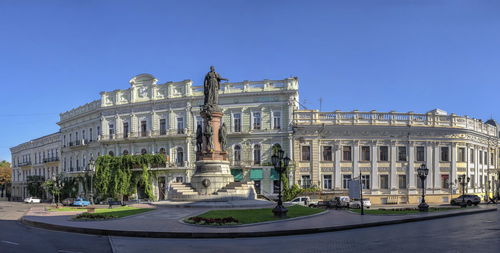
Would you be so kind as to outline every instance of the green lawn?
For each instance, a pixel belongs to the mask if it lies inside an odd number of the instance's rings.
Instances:
[[[410,214],[416,214],[421,212],[417,209],[406,210],[404,209],[394,209],[396,210],[390,209],[385,209],[381,210],[377,209],[364,209],[364,213],[366,214],[377,215],[396,215],[401,214],[399,215]],[[429,212],[436,212],[443,211],[454,210],[457,208],[431,208],[433,207],[429,208]],[[357,213],[361,213],[361,209],[348,209],[351,211]]]
[[[125,206],[123,207],[115,207],[110,209],[108,208],[97,208],[95,209],[95,213],[111,216],[115,217],[113,218],[118,218],[132,215],[150,211],[155,209],[149,208],[138,208]],[[82,211],[86,212],[86,208],[62,207],[64,208],[58,208],[60,209],[54,208],[48,209],[48,211],[64,212],[73,211]]]
[[[275,218],[272,212],[272,208],[264,208],[260,209],[247,209],[219,210],[213,210],[197,216],[197,217],[210,218],[221,218],[232,217],[240,221],[236,224],[248,224],[268,221],[279,220],[279,218]],[[294,206],[288,207],[288,211],[287,218],[292,218],[320,213],[325,210],[323,209],[312,208],[301,206],[296,205]],[[187,219],[184,220],[188,223]]]

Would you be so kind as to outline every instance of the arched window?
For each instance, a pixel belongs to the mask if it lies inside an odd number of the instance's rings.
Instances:
[[[182,147],[178,147],[176,151],[176,163],[178,166],[182,166],[183,164],[184,159],[183,154],[183,149]]]
[[[142,149],[141,152],[141,154],[147,154],[147,150],[146,149]]]
[[[110,151],[108,152],[109,156],[114,156],[114,152],[112,151]]]
[[[234,161],[236,162],[240,162],[241,160],[241,147],[239,145],[235,145],[234,148]]]
[[[128,150],[124,150],[123,153],[123,155],[128,155],[129,153],[129,151]]]
[[[160,154],[165,155],[166,153],[166,152],[165,148],[160,148],[159,152]]]
[[[259,144],[255,144],[254,146],[253,155],[254,164],[256,165],[260,165],[261,161],[261,146]]]

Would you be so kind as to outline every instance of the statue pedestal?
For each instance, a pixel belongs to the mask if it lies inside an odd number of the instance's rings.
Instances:
[[[230,183],[234,182],[234,178],[231,173],[228,161],[220,160],[201,160],[196,162],[196,170],[191,180],[191,185],[199,194],[204,195],[208,195],[213,194]]]

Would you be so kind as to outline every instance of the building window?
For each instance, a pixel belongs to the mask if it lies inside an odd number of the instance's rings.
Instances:
[[[406,175],[398,175],[399,190],[400,189],[407,189],[407,186]]]
[[[311,182],[310,175],[302,175],[302,180],[301,184],[302,188],[310,188],[311,186]]]
[[[490,165],[494,165],[494,153],[491,153],[490,156],[490,161],[491,159],[490,164]]]
[[[240,113],[236,113],[234,114],[233,115],[233,131],[236,132],[241,132],[241,115]]]
[[[89,128],[89,140],[92,141],[93,141],[93,129],[91,128]]]
[[[403,146],[399,146],[398,149],[398,161],[407,161],[407,156],[406,147]]]
[[[457,158],[458,162],[465,162],[465,148],[458,148],[457,153]]]
[[[449,162],[449,148],[447,147],[441,147],[441,161],[444,162]]]
[[[474,149],[470,149],[470,163],[474,163],[475,157],[474,153]]]
[[[302,146],[301,149],[301,160],[304,161],[310,161],[310,146]]]
[[[370,161],[370,147],[368,146],[362,146],[361,149],[361,161]]]
[[[322,147],[323,149],[323,161],[330,161],[334,160],[332,158],[332,146],[324,146]]]
[[[416,161],[421,162],[425,161],[425,147],[423,146],[417,146],[416,149]]]
[[[361,175],[362,190],[363,189],[370,189],[370,175]]]
[[[160,119],[160,135],[166,135],[166,119]]]
[[[109,124],[109,138],[111,138],[111,140],[114,136],[114,126],[113,124]],[[78,138],[76,135],[76,139]]]
[[[470,186],[471,188],[475,188],[475,175],[470,175],[470,179],[469,183],[470,181]]]
[[[479,164],[483,164],[483,152],[481,151],[479,151]]]
[[[85,140],[86,138],[85,130],[82,130],[82,139]]]
[[[323,175],[323,189],[332,189],[332,175]]]
[[[387,175],[380,175],[380,189],[388,189],[389,187],[389,176]]]
[[[238,145],[237,144],[234,148],[234,156],[233,160],[236,162],[240,162],[241,160],[241,147]]]
[[[275,112],[273,112],[273,129],[281,129],[281,112],[277,111]]]
[[[348,176],[348,174],[344,174],[343,176],[342,174],[343,179],[342,184],[343,189],[348,189],[349,181],[351,181],[351,177],[350,173]]]
[[[379,149],[379,161],[388,161],[389,159],[388,146],[380,146]]]
[[[123,136],[124,138],[128,138],[129,134],[129,126],[128,122],[124,122],[123,125]]]
[[[352,157],[351,159],[351,146],[343,146],[343,161],[351,161]]]
[[[177,117],[177,133],[180,134],[184,134],[184,121],[183,117],[179,117],[178,119]]]
[[[261,161],[261,146],[259,144],[255,144],[254,146],[253,155],[254,164],[256,165],[260,165]]]
[[[176,162],[178,166],[183,166],[184,158],[183,153],[183,149],[182,147],[178,147],[177,150]]]
[[[141,136],[143,137],[147,136],[147,121],[142,121],[140,122],[141,128],[140,126],[141,132]]]
[[[252,125],[254,130],[260,130],[261,128],[261,113],[259,112],[254,112],[253,115],[253,123]]]
[[[441,188],[444,189],[448,189],[450,187],[449,182],[449,175],[447,174],[442,174],[441,177]]]

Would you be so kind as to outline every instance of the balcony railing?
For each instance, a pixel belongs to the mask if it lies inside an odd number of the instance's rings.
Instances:
[[[22,162],[18,163],[19,168],[20,167],[24,166],[28,166],[32,164],[30,161],[26,161],[28,162]]]
[[[146,138],[164,136],[164,137],[173,136],[183,135],[188,134],[190,133],[189,129],[185,128],[183,129],[176,129],[158,130],[142,132],[131,132],[127,134],[119,133],[121,134],[107,135],[100,135],[98,139],[103,141],[110,140],[130,139],[139,138]]]
[[[49,158],[45,158],[43,159],[43,163],[54,162],[59,161],[59,157],[51,157]]]

